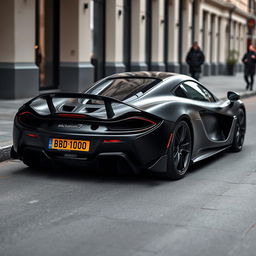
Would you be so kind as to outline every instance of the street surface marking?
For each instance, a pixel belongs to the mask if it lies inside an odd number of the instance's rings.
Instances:
[[[30,204],[34,204],[39,202],[39,200],[34,200],[27,202]]]

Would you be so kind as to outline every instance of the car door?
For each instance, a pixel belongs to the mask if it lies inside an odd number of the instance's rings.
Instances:
[[[233,122],[233,115],[228,115],[227,112],[229,111],[222,106],[223,102],[219,101],[212,93],[200,84],[195,81],[184,81],[176,88],[174,92],[175,96],[191,99],[191,100],[195,101],[195,106],[197,106],[198,118],[202,123],[206,134],[209,140],[219,142],[223,142],[228,139]],[[228,108],[228,104],[224,105]]]

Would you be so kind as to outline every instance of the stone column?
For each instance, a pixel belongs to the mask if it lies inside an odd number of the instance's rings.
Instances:
[[[241,29],[242,25],[243,24],[239,23],[238,26],[237,42],[238,60],[238,70],[240,73],[243,69],[242,70],[243,63],[241,61],[243,52],[242,54],[241,51],[241,31],[242,33]]]
[[[241,23],[240,30],[240,46],[239,50],[240,54],[240,58],[241,60],[246,51],[246,42],[245,44],[246,39],[245,26],[242,24]]]
[[[105,74],[108,75],[125,71],[125,66],[123,62],[123,21],[124,17],[123,4],[123,0],[107,0],[106,3],[106,59]]]
[[[39,77],[38,68],[35,64],[35,51],[34,47],[35,39],[35,0],[29,0],[25,1],[21,0],[2,0],[0,3],[0,35],[1,39],[0,56],[0,98],[7,99],[12,99],[32,97],[38,94],[39,86]]]
[[[217,21],[217,32],[218,30],[217,35],[217,54],[216,52],[217,57],[218,73],[219,76],[221,74],[221,70],[220,55],[221,34],[221,16],[218,16]]]
[[[156,71],[165,71],[164,56],[163,57],[164,51],[164,0],[153,0],[152,3],[152,42],[151,63],[151,70]]]
[[[247,50],[247,43],[248,29],[246,24],[242,27],[244,27],[244,33],[243,31],[244,36],[243,34],[244,44],[244,52],[248,51]]]
[[[216,15],[214,15],[212,21],[213,21],[212,28],[212,32],[211,30],[212,36],[212,50],[211,48],[212,53],[211,74],[214,75],[218,75],[218,62],[217,64],[218,58],[218,51],[217,53],[218,47],[218,38],[219,34],[218,29],[218,16]]]
[[[235,49],[239,52],[239,25],[240,27],[239,23],[236,23],[236,36],[235,41],[236,39],[236,45]]]
[[[132,24],[131,33],[131,71],[134,71],[147,70],[147,66],[145,58],[146,58],[145,54],[146,48],[145,50],[146,43],[145,45],[146,35],[146,0],[132,0],[132,12],[131,16],[132,16],[131,20]]]
[[[226,70],[226,64],[227,52],[228,44],[227,37],[227,33],[226,31],[228,22],[226,18],[222,17],[221,16],[220,23],[220,32],[219,30],[220,38],[219,56],[219,74],[225,74]]]
[[[197,41],[200,47],[201,48],[203,44],[202,39],[203,41],[203,35],[202,37],[203,29],[203,12],[201,2],[201,0],[197,0],[196,3],[196,10],[195,27],[195,41]]]
[[[240,23],[237,22],[236,25],[236,45],[235,49],[239,52],[239,35]]]
[[[240,60],[241,60],[243,56],[247,51],[247,26],[243,24],[241,26],[240,46]],[[244,65],[242,65],[242,70],[244,67]]]
[[[191,43],[192,24],[192,1],[190,0],[184,0],[184,6],[182,13],[183,17],[183,21],[182,34],[183,32],[182,38],[183,38],[182,42],[180,42],[182,45],[182,58],[181,69],[181,73],[186,74],[188,74],[189,69],[187,64],[186,63],[186,57],[189,50],[191,46],[192,42]]]
[[[92,5],[90,0],[61,0],[60,5],[60,76],[60,89],[63,91],[79,92],[84,90],[90,86],[94,79],[94,69],[91,63],[92,49],[92,37],[90,29],[90,18]]]
[[[231,30],[230,39],[230,51],[233,50],[234,50],[234,45],[235,39],[234,41],[235,33],[235,22],[232,20],[230,24],[231,26],[230,32]]]
[[[238,22],[234,22],[233,33],[233,49],[234,51],[238,51]],[[239,71],[239,67],[238,62],[236,66],[235,65],[236,71]],[[238,57],[235,53],[235,57],[237,57],[238,59]]]
[[[233,49],[236,50],[237,50],[237,39],[236,41],[237,37],[237,22],[234,22],[233,33]]]
[[[241,46],[240,37],[241,39],[241,29],[242,25],[240,22],[238,25],[238,33],[237,40],[238,44],[237,42],[238,46],[237,44],[237,49],[239,53],[239,62],[240,60],[241,54],[240,50]]]
[[[210,44],[211,36],[210,38],[211,28],[211,17],[209,12],[206,13],[206,18],[205,23],[206,21],[205,28],[205,40],[204,44],[205,48],[204,50],[205,58],[205,62],[203,70],[204,75],[207,76],[211,75],[211,71],[210,54]]]
[[[178,36],[179,30],[178,26],[179,20],[179,0],[169,0],[168,5],[168,13],[169,11],[168,19],[169,17],[168,24],[168,30],[169,28],[168,35],[168,43],[169,41],[168,48],[168,65],[167,69],[170,73],[171,72],[179,73],[180,67],[179,68],[178,57]]]

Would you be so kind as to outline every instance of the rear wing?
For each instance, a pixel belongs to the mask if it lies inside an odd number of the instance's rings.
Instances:
[[[112,105],[114,103],[122,104],[123,106],[127,106],[137,111],[142,112],[146,112],[137,107],[116,99],[111,97],[102,96],[89,94],[79,93],[45,93],[47,94],[42,94],[32,99],[23,105],[24,106],[35,112],[40,115],[31,105],[37,101],[40,100],[45,100],[48,107],[48,108],[50,115],[54,115],[58,113],[70,113],[70,112],[63,111],[59,111],[56,107],[53,101],[56,99],[60,98],[65,99],[82,99],[95,100],[99,100],[103,102],[102,107],[104,106],[105,108],[107,119],[112,119],[115,115],[115,111]],[[76,113],[77,112],[73,112],[71,113]],[[87,113],[84,114],[88,115]]]

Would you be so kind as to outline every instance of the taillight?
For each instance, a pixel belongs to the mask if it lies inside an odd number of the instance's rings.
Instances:
[[[168,149],[170,145],[173,135],[172,132],[169,137],[168,142],[166,148]]]
[[[32,113],[27,111],[26,111],[19,113],[19,116],[28,115],[26,114],[32,115]]]
[[[86,116],[87,115],[79,114],[74,114],[64,113],[60,113],[56,115],[60,117],[73,118],[80,118],[78,119],[82,118],[85,118]]]
[[[136,117],[131,117],[118,121],[112,122],[107,125],[108,129],[112,131],[130,131],[143,130],[151,128],[157,124],[157,122],[147,118],[143,117],[135,116]]]
[[[102,142],[107,143],[119,143],[123,141],[121,140],[113,139],[109,139],[109,140],[106,139]]]
[[[40,138],[40,136],[36,134],[35,134],[30,133],[26,135],[29,137],[36,138]]]
[[[37,117],[34,116],[31,112],[25,111],[23,112],[22,112],[18,114],[18,118],[19,122],[23,124],[25,126],[35,128],[39,126],[41,122],[40,121]]]
[[[138,120],[150,123],[150,124],[155,125],[156,123],[156,122],[146,118],[142,117],[132,117],[130,118],[126,118],[129,120]]]

